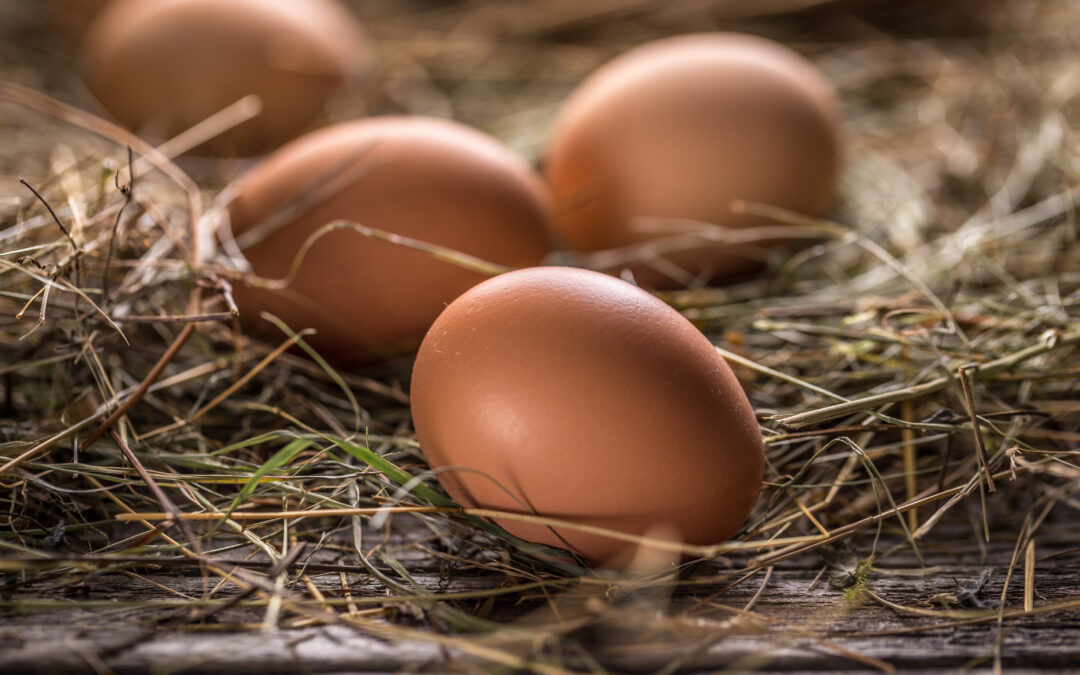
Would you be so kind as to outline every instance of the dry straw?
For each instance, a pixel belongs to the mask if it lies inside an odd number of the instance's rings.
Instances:
[[[209,250],[223,186],[198,182],[172,158],[258,111],[247,99],[158,150],[109,123],[18,84],[0,83],[0,116],[33,138],[6,170],[27,177],[25,187],[0,199],[0,609],[29,612],[136,608],[146,629],[212,629],[214,619],[240,630],[342,624],[381,638],[432,641],[482,662],[549,673],[636,658],[650,646],[669,670],[688,663],[731,635],[769,636],[775,646],[810,643],[842,660],[888,671],[889,664],[834,642],[860,632],[830,633],[831,620],[859,602],[881,603],[904,615],[930,618],[911,630],[930,630],[1074,610],[1080,597],[1040,600],[1038,551],[1054,525],[1074,516],[1080,479],[1080,246],[1072,193],[1080,151],[1064,109],[1078,87],[1056,75],[1063,54],[1016,31],[1008,58],[934,40],[852,42],[833,46],[820,55],[847,101],[849,169],[835,221],[812,220],[749,201],[733,205],[776,221],[762,236],[810,236],[809,248],[771,261],[767,274],[739,286],[674,292],[663,296],[711,336],[742,380],[760,417],[768,448],[767,486],[756,513],[732,542],[683,547],[621,534],[652,552],[651,567],[620,576],[583,569],[570,556],[515,540],[487,521],[492,512],[455,506],[439,489],[411,434],[403,370],[364,375],[335,371],[284,324],[277,344],[256,343],[239,332],[229,290],[240,274],[219,249]],[[1014,551],[997,606],[965,604],[951,579],[923,560],[962,541],[983,548],[990,541],[1009,541]],[[794,563],[848,587],[837,614],[758,611],[775,583],[772,572]],[[100,575],[119,575],[168,595],[106,602],[62,597],[62,588]],[[896,558],[941,590],[925,608],[893,601],[879,583]],[[705,239],[747,237],[707,225],[682,223],[664,244],[577,262],[611,266]],[[408,246],[486,274],[502,271],[484,261],[357,224],[329,225]],[[568,17],[566,27],[637,20],[658,8],[626,2],[621,11]],[[525,102],[569,87],[569,78],[517,92]],[[748,603],[732,607],[724,598],[753,582]],[[169,579],[195,573],[206,581],[179,591]],[[535,124],[505,134],[528,147]],[[1022,601],[1008,594],[1009,583],[1023,585]],[[767,654],[740,663],[764,667]]]

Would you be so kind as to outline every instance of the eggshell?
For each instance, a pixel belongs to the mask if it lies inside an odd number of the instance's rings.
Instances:
[[[348,76],[363,71],[368,60],[360,27],[349,12],[333,0],[115,0],[103,10],[87,32],[82,49],[82,72],[89,89],[122,124],[151,136],[168,137],[181,132],[251,93],[262,97],[262,115],[235,128],[217,140],[213,147],[222,151],[249,152],[275,146],[294,137],[322,113],[330,96],[342,86]]]
[[[421,449],[446,491],[462,505],[539,515],[641,535],[666,529],[677,531],[682,542],[706,545],[724,541],[738,529],[756,502],[763,474],[763,443],[750,404],[728,365],[704,336],[680,314],[645,291],[605,274],[573,268],[542,267],[515,271],[487,280],[455,300],[431,327],[418,352],[412,377],[411,402],[414,423]],[[574,551],[593,564],[625,558],[635,545],[597,534],[500,518],[495,522],[520,538]]]
[[[547,253],[551,213],[550,198],[540,177],[523,161],[492,138],[458,123],[430,118],[380,117],[343,123],[310,133],[277,151],[240,180],[229,209],[233,235],[257,240],[242,251],[256,276],[284,280],[302,246],[320,227],[337,220],[346,220],[442,246],[508,267],[537,265]],[[292,285],[280,291],[240,284],[234,290],[243,321],[250,329],[280,338],[280,333],[258,317],[265,310],[280,317],[294,329],[313,327],[319,331],[308,342],[337,363],[350,364],[390,357],[415,349],[429,325],[452,299],[486,277],[425,253],[349,231],[334,231],[314,241]]]
[[[558,229],[568,245],[581,251],[598,251],[656,239],[659,234],[634,231],[648,219],[688,219],[735,228],[778,224],[770,220],[732,213],[729,206],[733,198],[761,202],[808,214],[821,214],[832,204],[838,166],[837,105],[832,87],[812,64],[789,48],[765,39],[741,34],[717,33],[682,36],[656,41],[623,54],[591,75],[568,100],[555,125],[547,156],[546,175],[556,201]],[[762,250],[730,245],[711,245],[667,258],[694,276],[731,278],[760,265]],[[641,265],[634,270],[645,286],[672,287],[677,279]]]

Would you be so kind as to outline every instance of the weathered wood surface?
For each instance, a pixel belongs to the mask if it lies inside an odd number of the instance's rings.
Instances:
[[[852,655],[882,660],[899,671],[942,672],[963,667],[990,668],[998,639],[1002,665],[1012,672],[1033,669],[1068,672],[1080,668],[1080,609],[1007,619],[999,629],[996,621],[918,630],[944,620],[894,611],[873,600],[850,603],[841,589],[823,579],[814,584],[823,563],[811,554],[776,568],[752,608],[756,615],[814,631],[817,637],[801,637],[783,629],[763,634],[737,627],[732,635],[706,639],[688,622],[686,635],[631,636],[616,629],[598,631],[566,648],[558,663],[584,669],[590,664],[579,655],[583,647],[606,668],[621,671],[651,671],[678,663],[687,671],[742,667],[765,671],[867,671],[872,668]],[[149,574],[156,586],[131,576],[104,573],[65,593],[106,603],[92,610],[19,611],[19,603],[66,598],[50,581],[22,586],[5,600],[8,608],[0,618],[0,673],[103,672],[130,673],[197,673],[380,672],[416,669],[464,669],[485,663],[425,639],[387,640],[352,626],[334,625],[264,631],[253,628],[237,632],[235,625],[262,622],[264,609],[233,608],[213,618],[215,622],[169,630],[147,629],[156,612],[109,606],[123,601],[177,599],[180,592],[198,598],[205,588],[196,567],[178,574]],[[1003,539],[990,542],[985,560],[974,542],[942,541],[923,545],[925,573],[910,552],[888,556],[870,576],[868,587],[877,595],[901,606],[931,608],[926,601],[937,593],[957,591],[956,582],[973,585],[985,570],[993,572],[977,600],[993,604],[1000,596],[1014,543]],[[1052,541],[1040,541],[1035,579],[1036,607],[1080,596],[1080,549],[1074,546],[1080,526],[1055,530]],[[703,597],[730,608],[743,608],[761,588],[761,574],[726,591],[717,586],[691,588],[670,599],[652,600],[647,612],[700,603]],[[458,576],[448,589],[433,570],[420,570],[416,577],[433,591],[490,588],[492,579]],[[524,626],[544,608],[509,600],[497,603],[492,616],[508,623]],[[386,593],[379,584],[359,575],[348,575],[349,590],[355,598],[374,598]],[[1023,570],[1016,568],[1005,607],[1023,606]],[[340,574],[310,574],[327,596],[341,591]],[[290,587],[298,593],[307,592],[299,582]],[[462,610],[477,606],[464,601]]]

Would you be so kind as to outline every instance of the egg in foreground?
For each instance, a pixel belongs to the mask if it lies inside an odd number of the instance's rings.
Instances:
[[[728,365],[705,336],[676,311],[643,290],[605,274],[573,268],[541,267],[506,273],[478,285],[451,303],[429,330],[416,356],[411,392],[413,420],[422,451],[446,491],[462,505],[544,516],[639,535],[660,530],[674,531],[683,543],[706,545],[722,542],[736,532],[752,509],[760,491],[764,463],[763,444],[751,406]],[[592,564],[617,565],[633,552],[634,544],[597,534],[501,518],[495,522],[521,539],[571,550]]]
[[[254,275],[265,280],[285,280],[306,241],[313,241],[289,286],[278,289],[245,282],[234,287],[240,318],[249,331],[280,339],[280,331],[258,317],[264,310],[279,317],[294,330],[312,327],[319,331],[306,340],[324,356],[343,366],[386,359],[414,350],[432,322],[450,301],[487,277],[420,251],[346,230],[336,230],[314,239],[319,229],[340,219],[451,249],[515,269],[538,264],[548,252],[551,211],[550,198],[540,177],[521,159],[488,135],[454,122],[423,117],[378,117],[343,123],[309,133],[272,154],[238,182],[236,198],[229,205],[231,231]]]
[[[556,201],[558,232],[572,249],[590,252],[633,245],[693,229],[699,222],[733,229],[777,224],[767,219],[732,213],[731,200],[760,202],[811,215],[822,214],[832,203],[839,162],[837,104],[833,88],[810,62],[787,47],[759,37],[728,33],[680,36],[656,41],[629,51],[600,68],[577,89],[562,109],[552,134],[546,160],[546,175]],[[689,249],[665,255],[666,263],[633,267],[638,282],[649,287],[673,287],[694,278],[731,279],[760,266],[769,249],[765,247],[690,243]]]
[[[333,0],[112,0],[89,27],[82,48],[81,68],[86,84],[103,106],[124,125],[151,137],[164,138],[178,134],[250,94],[259,95],[264,106],[260,115],[231,129],[212,143],[214,150],[244,154],[272,148],[294,137],[322,114],[330,98],[348,78],[366,70],[369,58],[360,26],[348,10]]]

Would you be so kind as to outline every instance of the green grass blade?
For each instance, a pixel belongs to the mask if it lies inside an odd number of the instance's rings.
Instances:
[[[289,462],[299,453],[313,444],[310,439],[300,438],[293,440],[277,452],[258,468],[237,495],[226,511],[223,521],[229,517],[233,511],[249,497],[264,477]]]
[[[452,507],[457,506],[453,501],[441,495],[425,485],[416,481],[413,476],[366,447],[354,444],[334,436],[325,436],[341,449],[367,465],[387,476],[392,481],[403,487],[409,484],[411,492],[433,505],[438,506]]]

